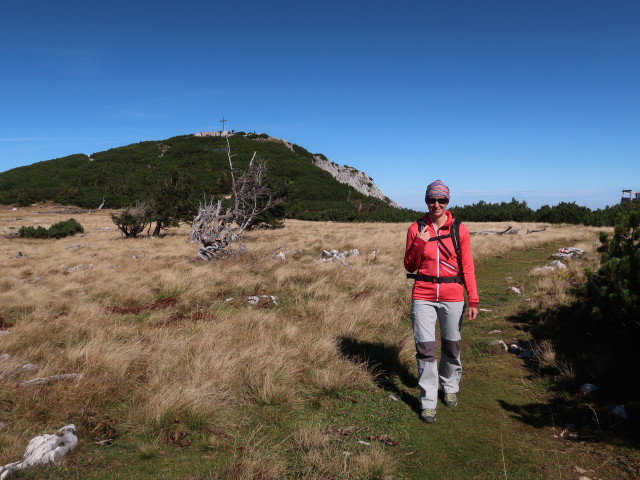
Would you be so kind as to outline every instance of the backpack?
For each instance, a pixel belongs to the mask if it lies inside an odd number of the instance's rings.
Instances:
[[[461,253],[459,233],[459,228],[461,223],[459,219],[454,219],[454,221],[450,228],[450,233],[429,238],[428,242],[440,240],[446,238],[451,238],[457,258],[458,266],[458,274],[454,277],[439,277],[414,273],[407,274],[407,278],[414,279],[418,281],[424,281],[432,283],[464,283],[463,273],[460,253]],[[423,217],[416,221],[418,225],[418,232],[421,232],[427,225],[427,224]],[[442,243],[443,248],[450,254],[447,247]]]

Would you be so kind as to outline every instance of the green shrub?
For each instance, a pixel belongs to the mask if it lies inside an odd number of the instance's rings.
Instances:
[[[605,233],[601,234],[600,239],[602,246],[598,249],[601,254],[601,265],[597,275],[592,278],[591,292],[594,303],[593,314],[598,320],[609,323],[624,336],[640,337],[640,213],[637,209],[622,215],[617,220],[613,236],[609,238]]]
[[[110,215],[113,222],[123,234],[127,238],[136,238],[138,234],[144,231],[151,221],[149,217],[148,207],[145,203],[138,202],[135,206],[131,206],[119,213]]]
[[[73,235],[77,233],[83,233],[84,229],[78,221],[72,218],[55,224],[54,224],[48,229],[41,226],[33,227],[22,226],[19,230],[20,236],[26,238],[60,238]]]
[[[48,233],[50,238],[60,238],[73,235],[77,233],[84,233],[84,229],[78,221],[72,218],[65,221],[56,223],[49,228]]]

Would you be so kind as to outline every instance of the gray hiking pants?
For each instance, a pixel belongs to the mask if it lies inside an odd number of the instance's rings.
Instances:
[[[411,316],[416,348],[416,355],[418,367],[418,382],[420,390],[420,401],[422,409],[435,409],[438,401],[438,384],[441,384],[445,393],[458,393],[462,369],[460,358],[460,336],[461,319],[464,308],[464,301],[456,302],[434,302],[422,300],[412,300],[411,309]],[[436,362],[436,345],[435,330],[436,320],[440,321],[441,355],[439,367]]]

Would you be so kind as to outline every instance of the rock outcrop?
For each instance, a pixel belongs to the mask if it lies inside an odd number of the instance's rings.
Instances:
[[[352,187],[357,191],[365,195],[382,200],[386,203],[397,208],[402,207],[384,195],[380,189],[376,185],[371,177],[365,173],[358,170],[352,167],[346,166],[340,166],[330,161],[322,155],[314,155],[314,162],[317,166],[331,174],[335,179],[341,183],[346,184]]]

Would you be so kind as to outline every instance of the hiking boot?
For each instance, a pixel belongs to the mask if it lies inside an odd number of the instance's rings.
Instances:
[[[457,399],[457,395],[454,393],[444,393],[443,399],[443,403],[448,407],[453,407],[457,406],[458,401]]]
[[[426,408],[428,409],[423,409],[420,416],[422,420],[426,423],[434,423],[436,420],[436,410],[434,409]]]

